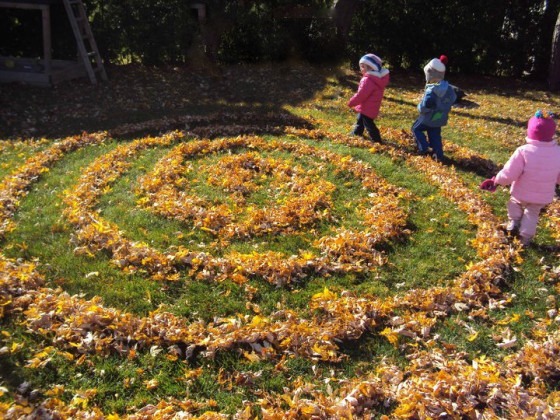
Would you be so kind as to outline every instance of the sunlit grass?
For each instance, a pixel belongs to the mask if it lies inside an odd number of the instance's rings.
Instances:
[[[187,324],[201,320],[210,324],[219,318],[269,316],[281,310],[294,311],[302,321],[315,315],[308,305],[314,295],[328,289],[336,293],[348,291],[357,295],[390,299],[405,291],[449,286],[477,257],[471,243],[477,233],[463,212],[423,175],[393,157],[365,149],[287,136],[266,137],[305,143],[365,162],[390,183],[411,194],[400,204],[407,209],[406,232],[381,247],[388,263],[365,272],[327,275],[311,274],[285,287],[274,286],[256,276],[243,285],[230,281],[197,281],[183,271],[176,282],[154,281],[141,271],[128,275],[111,263],[111,256],[103,252],[91,257],[74,254],[73,229],[61,214],[63,191],[76,187],[83,169],[118,145],[115,141],[70,153],[39,178],[23,201],[14,217],[18,227],[1,243],[3,254],[15,259],[37,260],[50,288],[60,287],[72,295],[83,294],[84,298],[102,297],[104,305],[142,316],[162,310],[183,318]],[[338,343],[345,357],[341,364],[326,363],[295,355],[283,359],[251,361],[243,354],[251,349],[246,345],[206,357],[199,348],[189,360],[174,360],[159,348],[122,355],[88,355],[84,364],[57,354],[40,370],[23,367],[45,343],[19,327],[16,314],[3,319],[1,347],[21,343],[21,350],[0,358],[1,369],[12,374],[0,384],[14,390],[25,380],[45,392],[57,383],[67,386],[60,398],[69,404],[76,393],[95,389],[88,402],[103,408],[104,412],[123,414],[170,396],[202,402],[200,412],[209,409],[232,415],[242,409],[245,400],[258,404],[258,390],[281,395],[298,379],[315,383],[319,389],[336,388],[339,380],[373,374],[383,358],[404,367],[407,363],[405,347],[395,347],[374,328],[357,340]],[[368,194],[357,179],[344,173],[336,173],[336,163],[323,164],[321,177],[336,186],[333,196],[333,221],[317,223],[311,232],[262,236],[221,243],[210,233],[195,229],[194,225],[158,215],[138,205],[137,184],[171,147],[144,151],[130,161],[131,166],[100,198],[98,207],[103,217],[119,226],[125,236],[161,250],[183,246],[221,257],[231,252],[277,251],[290,255],[309,247],[315,238],[326,234],[335,226],[358,228],[363,224],[356,207]],[[537,246],[524,253],[524,260],[505,274],[505,289],[516,297],[503,309],[490,310],[475,318],[456,312],[435,326],[438,344],[467,354],[470,360],[482,356],[498,360],[518,349],[531,336],[534,320],[546,318],[547,298],[558,294],[557,288],[541,281],[542,265],[556,265],[556,256],[544,246],[553,240],[543,227],[537,237]],[[444,139],[484,155],[496,163],[503,163],[517,144],[523,143],[523,123],[533,108],[546,106],[532,96],[512,98],[493,93],[472,91],[467,98],[478,106],[455,109],[444,132]],[[303,116],[336,133],[347,133],[355,117],[344,105],[352,90],[332,80],[310,102],[289,109],[295,114]],[[413,104],[422,91],[396,86],[388,88],[378,126],[407,131],[416,116]],[[230,203],[227,193],[207,183],[208,177],[201,168],[213,167],[223,155],[219,153],[191,160],[196,172],[187,176],[193,193],[213,203]],[[26,144],[4,147],[0,160],[0,176],[4,177],[35,151]],[[296,158],[285,152],[272,151],[261,155],[310,168],[316,165],[312,157]],[[506,190],[482,196],[500,218],[505,218]],[[264,180],[261,191],[249,197],[249,206],[275,206],[267,193],[272,181]],[[457,168],[460,179],[474,190],[483,177],[469,169]],[[506,325],[519,341],[513,348],[495,346],[506,333]]]

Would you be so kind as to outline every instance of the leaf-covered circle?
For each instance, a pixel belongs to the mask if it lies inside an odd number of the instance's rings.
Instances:
[[[77,229],[76,238],[79,252],[92,253],[102,250],[110,251],[117,266],[129,271],[146,270],[156,279],[175,280],[183,269],[196,278],[230,278],[240,283],[250,276],[259,276],[276,285],[282,285],[301,279],[310,273],[347,272],[361,272],[384,263],[384,257],[377,247],[382,243],[401,234],[406,220],[406,212],[400,204],[400,198],[403,192],[380,177],[366,164],[338,154],[301,143],[270,141],[257,137],[238,137],[211,141],[203,140],[180,143],[169,152],[140,183],[140,204],[164,216],[190,222],[193,226],[211,233],[226,241],[236,237],[242,239],[263,234],[296,232],[321,220],[328,220],[335,186],[317,176],[320,170],[316,169],[306,173],[302,168],[259,156],[254,151],[269,152],[278,151],[314,159],[319,166],[329,164],[357,179],[366,193],[361,201],[356,204],[363,220],[363,229],[358,229],[336,226],[326,234],[314,238],[310,248],[288,255],[274,251],[243,253],[234,251],[222,256],[193,250],[180,246],[175,250],[160,251],[146,245],[132,242],[114,225],[104,219],[94,208],[102,190],[126,170],[131,154],[158,144],[168,144],[173,140],[169,137],[155,142],[151,139],[131,143],[98,160],[85,170],[80,185],[68,193],[66,200],[68,205],[66,213]],[[208,182],[216,184],[223,177],[217,171],[220,165],[237,171],[231,179],[219,185],[232,192],[230,208],[223,202],[214,204],[191,193],[192,187],[184,175],[197,169],[192,166],[191,160],[197,157],[233,151],[245,148],[252,151],[223,157],[212,170],[206,169]],[[279,191],[277,199],[286,203],[268,209],[246,210],[244,220],[236,220],[234,209],[256,188],[261,169],[266,176],[274,176],[268,187]]]

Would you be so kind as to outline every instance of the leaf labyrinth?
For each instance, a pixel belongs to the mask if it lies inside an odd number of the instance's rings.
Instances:
[[[435,417],[447,414],[470,416],[483,409],[485,416],[498,416],[505,411],[516,417],[538,416],[553,418],[558,412],[557,396],[548,395],[543,383],[551,386],[558,373],[553,364],[559,348],[557,335],[531,341],[504,364],[480,358],[471,362],[459,353],[442,349],[433,329],[437,323],[453,314],[464,313],[473,316],[505,305],[513,298],[502,290],[504,273],[519,257],[517,248],[511,246],[496,227],[498,222],[488,206],[451,169],[424,158],[409,155],[400,145],[406,142],[398,132],[388,133],[394,145],[376,145],[354,138],[318,131],[291,129],[291,136],[320,139],[382,152],[420,172],[465,213],[478,232],[473,244],[478,256],[450,287],[408,291],[388,299],[325,291],[310,299],[311,318],[302,320],[295,311],[283,307],[271,314],[242,315],[210,322],[188,322],[160,309],[143,318],[104,305],[98,297],[89,300],[48,287],[33,262],[13,261],[0,255],[0,318],[17,317],[29,333],[42,337],[46,346],[27,362],[29,368],[43,367],[54,353],[81,365],[91,354],[114,354],[130,358],[139,353],[162,349],[170,361],[190,360],[197,351],[205,358],[214,358],[219,351],[237,350],[251,361],[274,360],[282,371],[286,356],[297,356],[316,361],[337,362],[345,358],[339,344],[357,340],[366,333],[382,336],[405,351],[410,362],[406,376],[403,368],[383,363],[376,373],[341,382],[337,388],[326,393],[318,385],[296,382],[282,395],[261,390],[260,399],[239,408],[238,418],[247,418],[259,406],[263,417],[304,418],[347,418],[392,405],[394,417]],[[78,185],[66,193],[64,214],[75,229],[76,251],[94,257],[101,251],[109,252],[114,263],[126,272],[146,271],[156,281],[178,281],[185,274],[196,280],[221,280],[229,278],[242,283],[249,277],[263,278],[281,287],[310,273],[321,274],[368,270],[385,261],[377,246],[402,235],[406,217],[401,201],[407,194],[378,177],[367,165],[335,153],[300,143],[267,141],[255,136],[185,142],[178,132],[160,137],[139,139],[116,148],[85,169]],[[185,188],[183,176],[190,158],[241,148],[251,150],[233,160],[234,169],[256,162],[261,152],[279,150],[333,164],[357,178],[368,193],[362,205],[363,230],[334,227],[334,233],[317,238],[310,248],[289,256],[269,252],[246,255],[231,253],[222,257],[180,247],[162,251],[126,238],[117,225],[104,219],[96,208],[103,192],[130,167],[131,160],[144,149],[177,144],[141,183],[140,203],[163,216],[177,218],[209,231],[223,241],[260,234],[261,223],[274,232],[302,229],[329,215],[329,185],[319,182],[319,191],[302,177],[296,189],[303,201],[298,204],[304,211],[308,203],[312,212],[285,222],[290,213],[286,207],[275,214],[248,214],[235,235],[232,211],[202,203]],[[35,156],[4,181],[0,190],[2,236],[14,228],[13,215],[31,183],[63,154],[103,139],[103,135],[69,139]],[[87,407],[88,396],[83,394],[79,403],[50,396],[36,404],[16,403],[9,407],[0,404],[0,413],[15,419],[26,414],[100,418],[108,416],[98,407]],[[124,417],[171,418],[175,415],[191,418],[212,404],[168,398]],[[225,188],[251,190],[251,179],[243,179]],[[222,414],[208,412],[197,418],[225,418]],[[522,374],[528,379],[527,387],[518,380]],[[275,176],[282,177],[290,172],[282,170]],[[157,388],[157,382],[150,381],[146,386]]]
[[[281,286],[313,274],[362,272],[384,263],[384,257],[376,248],[382,243],[400,235],[406,222],[406,215],[398,203],[404,193],[377,176],[367,165],[336,154],[301,144],[274,141],[267,142],[257,137],[243,137],[210,141],[205,140],[178,144],[143,180],[140,187],[142,195],[140,202],[162,215],[183,220],[194,219],[194,226],[209,231],[228,241],[233,236],[244,238],[264,233],[284,233],[298,230],[324,215],[330,204],[329,190],[333,188],[321,181],[306,179],[302,182],[290,174],[292,193],[298,197],[276,209],[251,211],[243,224],[231,224],[232,211],[222,205],[211,206],[199,198],[180,191],[176,187],[186,183],[181,174],[187,170],[184,159],[240,148],[271,151],[278,150],[315,158],[322,162],[337,164],[340,171],[345,171],[359,179],[368,196],[361,205],[365,227],[360,231],[339,227],[330,235],[323,236],[315,240],[318,251],[303,250],[297,255],[286,255],[276,252],[242,254],[235,252],[222,258],[179,246],[177,250],[159,251],[144,244],[135,243],[125,237],[117,226],[105,220],[94,207],[99,196],[105,188],[127,169],[132,155],[147,147],[169,144],[175,138],[168,137],[157,140],[150,138],[119,147],[108,156],[103,156],[86,169],[79,185],[67,193],[65,214],[76,229],[77,251],[91,255],[102,250],[110,252],[115,264],[127,272],[145,270],[156,280],[177,280],[182,270],[201,280],[232,278],[240,283],[250,276],[261,277],[276,285]],[[247,165],[256,164],[249,159],[241,163]],[[293,169],[287,168],[282,176],[286,177]]]

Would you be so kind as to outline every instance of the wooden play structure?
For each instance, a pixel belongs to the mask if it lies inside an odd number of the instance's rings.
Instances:
[[[20,57],[0,57],[0,82],[22,82],[35,85],[50,86],[66,80],[83,77],[88,77],[91,83],[95,84],[100,80],[107,80],[107,75],[94,38],[82,0],[16,0],[8,1],[0,0],[0,8],[13,8],[40,11],[42,18],[42,31],[43,55],[40,59]],[[56,60],[52,58],[51,31],[51,6],[60,4],[63,3],[76,41],[77,51],[77,57],[76,61],[64,60]]]

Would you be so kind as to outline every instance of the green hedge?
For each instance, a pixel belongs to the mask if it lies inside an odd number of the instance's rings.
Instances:
[[[560,6],[560,0],[496,0],[492,2],[485,0],[449,0],[445,2],[427,3],[423,0],[357,0],[350,31],[347,37],[339,33],[328,13],[335,1],[331,0],[296,1],[292,0],[206,0],[207,18],[203,23],[198,21],[188,0],[84,0],[102,56],[108,62],[137,62],[150,65],[155,64],[188,62],[194,51],[205,51],[210,59],[225,63],[275,61],[296,57],[313,62],[348,59],[353,63],[366,52],[375,52],[394,68],[419,69],[427,59],[443,54],[449,55],[451,71],[519,77],[529,75],[545,79],[548,68],[553,30]],[[38,56],[42,55],[40,13],[3,8],[0,17],[0,55]],[[76,55],[71,33],[62,8],[56,6],[53,10],[53,46],[55,58],[68,58]]]

